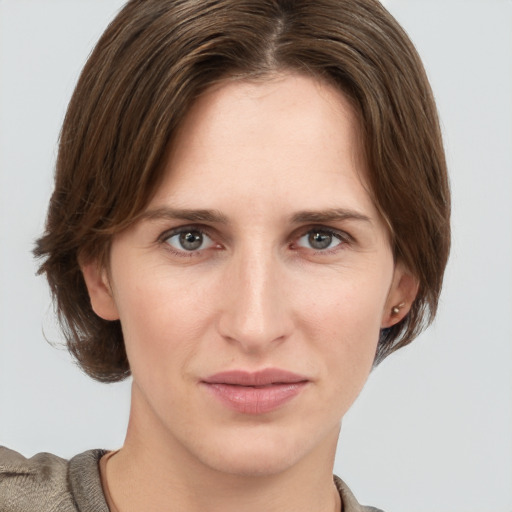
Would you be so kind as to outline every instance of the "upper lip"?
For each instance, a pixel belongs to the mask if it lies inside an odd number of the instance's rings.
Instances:
[[[262,386],[274,384],[286,384],[304,382],[309,380],[305,376],[281,369],[275,368],[269,368],[254,372],[242,370],[233,370],[220,372],[203,379],[203,382],[210,384],[223,384],[245,386]]]

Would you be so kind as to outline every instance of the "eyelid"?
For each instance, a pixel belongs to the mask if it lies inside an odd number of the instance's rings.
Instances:
[[[157,238],[157,242],[163,243],[171,237],[182,233],[186,231],[197,231],[211,238],[212,238],[211,233],[210,235],[211,229],[203,225],[191,224],[187,224],[185,225],[180,225],[166,230],[159,234]]]
[[[354,237],[345,231],[331,227],[319,225],[308,226],[304,227],[297,231],[290,244],[290,248],[296,250],[305,252],[306,254],[322,256],[327,256],[335,254],[347,248],[347,246],[351,246],[355,241]],[[309,247],[305,245],[299,244],[300,240],[313,232],[324,233],[338,240],[338,242],[333,247],[329,247],[322,249],[317,249],[313,247]]]
[[[158,235],[156,242],[160,244],[165,244],[166,248],[173,252],[185,255],[198,255],[211,248],[220,248],[224,242],[218,240],[223,238],[213,227],[202,224],[192,224],[181,225],[165,230]],[[293,232],[290,237],[289,247],[296,245],[298,240],[308,234],[315,231],[328,234],[338,239],[341,243],[330,249],[323,250],[298,246],[302,249],[324,254],[338,250],[345,246],[356,242],[355,238],[345,230],[340,229],[324,225],[315,224],[300,227]],[[204,236],[209,237],[213,244],[203,249],[188,251],[186,249],[180,250],[167,243],[168,239],[187,231],[198,231]]]
[[[162,232],[157,238],[156,242],[164,246],[166,250],[176,256],[185,257],[198,256],[203,255],[207,250],[219,248],[220,244],[216,240],[219,238],[211,233],[212,229],[207,226],[195,224],[188,224],[184,225],[180,225]],[[196,250],[189,250],[177,247],[170,243],[169,239],[182,234],[188,231],[192,231],[199,232],[203,237],[207,237],[211,242],[205,247],[202,247]]]
[[[297,230],[292,238],[296,240],[297,239],[305,235],[314,231],[323,232],[334,236],[345,242],[350,243],[355,241],[355,238],[351,234],[344,230],[328,226],[322,225],[310,225],[302,227]]]

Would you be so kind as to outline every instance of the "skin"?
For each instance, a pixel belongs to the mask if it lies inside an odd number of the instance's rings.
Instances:
[[[239,510],[242,502],[244,511],[321,511],[341,509],[332,481],[332,469],[341,420],[361,390],[371,369],[380,329],[398,322],[407,312],[416,292],[416,280],[393,259],[387,229],[368,193],[364,181],[365,170],[358,146],[358,122],[349,101],[333,87],[301,75],[281,74],[267,80],[226,82],[207,91],[194,105],[173,142],[162,183],[141,220],[113,239],[108,272],[91,262],[82,267],[95,313],[108,320],[120,319],[133,376],[132,407],[125,446],[108,462],[107,477],[114,501],[122,512],[134,510],[159,511]],[[250,415],[231,410],[205,390],[202,380],[218,372],[236,369],[255,371],[267,368],[281,368],[304,376],[308,382],[296,397],[270,413]],[[194,233],[200,245],[197,250],[184,250],[179,233]],[[184,220],[176,210],[209,210],[202,220]],[[399,314],[393,316],[391,307],[404,302]],[[329,246],[319,249],[318,238]]]

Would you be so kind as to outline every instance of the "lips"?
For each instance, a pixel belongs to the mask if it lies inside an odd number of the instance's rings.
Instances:
[[[304,376],[280,369],[269,368],[258,372],[248,372],[239,370],[217,373],[203,380],[202,383],[208,391],[224,405],[233,410],[245,414],[264,414],[275,410],[283,406],[299,394],[308,384],[309,380]]]

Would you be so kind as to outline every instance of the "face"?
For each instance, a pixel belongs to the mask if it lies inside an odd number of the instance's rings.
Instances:
[[[393,306],[407,299],[408,275],[394,262],[386,229],[365,187],[363,162],[359,155],[357,121],[349,103],[339,91],[309,78],[290,74],[259,82],[228,82],[205,93],[192,108],[173,143],[162,183],[140,221],[113,239],[109,271],[96,271],[94,264],[83,268],[94,310],[105,319],[120,319],[133,376],[132,425],[147,444],[170,450],[185,462],[224,472],[242,474],[276,474],[334,451],[342,418],[359,393],[371,369],[380,329],[401,319],[390,312]]]

